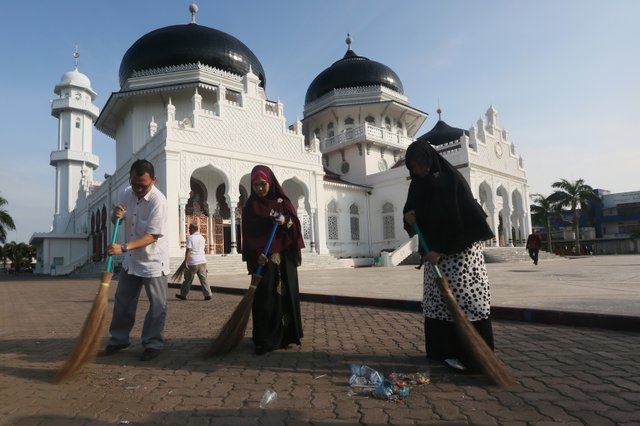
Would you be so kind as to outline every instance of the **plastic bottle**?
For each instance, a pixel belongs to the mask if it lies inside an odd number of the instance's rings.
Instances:
[[[266,407],[277,399],[277,393],[272,389],[267,389],[264,393],[261,399],[260,404],[260,408],[264,408]]]

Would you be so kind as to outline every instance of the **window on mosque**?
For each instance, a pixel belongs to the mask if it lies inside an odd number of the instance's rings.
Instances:
[[[240,105],[241,101],[241,96],[239,92],[232,91],[227,89],[225,92],[225,99],[230,102],[235,104]]]
[[[328,213],[327,217],[328,239],[331,240],[338,240],[338,211],[336,202],[332,200],[329,204],[327,209]]]
[[[302,218],[303,237],[306,241],[311,239],[311,223],[310,218],[309,216],[305,214]]]
[[[394,206],[388,202],[383,205],[382,211],[383,227],[383,239],[387,240],[388,239],[395,239],[394,213]]]
[[[386,117],[385,120],[385,127],[387,130],[391,130],[391,122],[390,118]]]
[[[337,240],[338,238],[338,220],[337,216],[332,215],[328,215],[328,239],[331,240]]]
[[[348,126],[349,125],[353,125],[354,123],[354,119],[350,117],[349,117],[345,119],[344,124]]]
[[[369,115],[365,118],[365,122],[372,124],[376,125],[375,124],[375,120],[373,116]]]
[[[328,137],[333,137],[334,135],[334,123],[332,122],[330,122],[327,127],[328,131]]]
[[[352,204],[350,207],[350,225],[351,241],[360,241],[359,222],[359,210],[357,204]]]
[[[75,126],[77,129],[81,128],[81,122],[80,118],[77,118],[75,122]]]

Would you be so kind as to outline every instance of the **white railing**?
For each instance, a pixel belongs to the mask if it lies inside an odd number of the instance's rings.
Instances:
[[[392,252],[382,252],[382,266],[396,266],[400,264],[400,263],[414,252],[417,252],[419,249],[418,235],[414,235],[411,239],[401,245]]]
[[[365,140],[378,143],[392,147],[406,148],[412,142],[411,138],[402,135],[396,132],[372,125],[368,123],[364,123],[363,125],[353,128],[348,129],[339,134],[324,139],[320,145],[322,151],[332,150],[346,144]]]

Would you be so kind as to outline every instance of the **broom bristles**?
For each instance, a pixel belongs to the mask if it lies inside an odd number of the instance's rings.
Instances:
[[[466,317],[451,292],[446,278],[443,277],[436,280],[444,296],[446,302],[454,318],[454,325],[460,337],[461,341],[474,360],[491,380],[499,387],[504,388],[512,385],[516,382],[508,369],[496,355]]]
[[[186,269],[186,264],[183,260],[183,262],[172,276],[171,278],[173,282],[182,282],[184,273]]]
[[[227,354],[237,347],[244,336],[250,315],[257,285],[262,277],[259,275],[254,275],[252,279],[251,285],[236,308],[227,322],[222,327],[209,349],[205,353],[205,357],[209,357]]]
[[[101,278],[101,284],[93,304],[92,308],[83,325],[81,332],[76,341],[75,346],[64,364],[58,372],[54,379],[54,383],[60,383],[77,372],[83,364],[95,358],[102,334],[106,321],[106,314],[108,302],[108,289],[112,274],[111,272],[103,272]]]

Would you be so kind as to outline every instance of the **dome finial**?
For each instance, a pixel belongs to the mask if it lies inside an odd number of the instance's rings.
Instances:
[[[74,61],[74,67],[76,71],[78,68],[78,59],[80,55],[78,51],[78,47],[76,43],[73,55]]]
[[[437,110],[437,111],[439,119],[440,122],[441,120],[441,115],[442,111],[439,107]]]
[[[192,2],[189,6],[189,10],[191,14],[191,23],[195,25],[196,21],[195,17],[198,11],[198,7],[197,4],[193,3]]]
[[[348,47],[348,50],[351,50],[352,38],[350,33],[348,33],[345,41]]]

